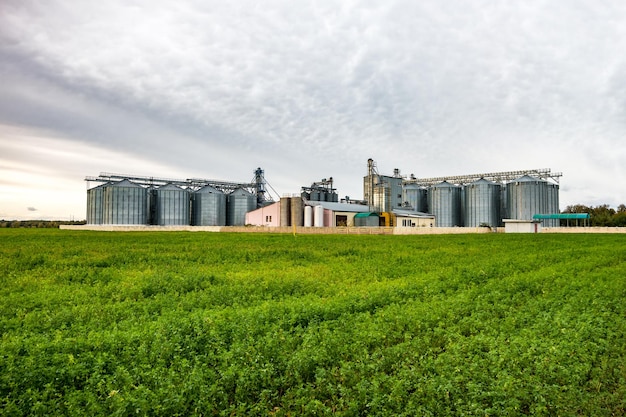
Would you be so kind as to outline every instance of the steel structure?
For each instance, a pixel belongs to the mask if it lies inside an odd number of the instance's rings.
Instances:
[[[564,175],[560,172],[553,172],[548,168],[543,169],[535,169],[490,173],[484,173],[465,175],[427,178],[412,178],[403,180],[403,184],[416,184],[422,186],[430,186],[435,185],[444,181],[460,185],[471,183],[480,179],[484,179],[498,183],[502,183],[512,181],[520,177],[527,175],[545,180],[550,178],[558,184],[560,176]]]

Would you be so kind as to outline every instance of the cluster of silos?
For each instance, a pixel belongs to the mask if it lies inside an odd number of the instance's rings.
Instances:
[[[280,198],[280,226],[324,227],[324,208],[320,205],[305,205],[303,199],[300,197],[291,197],[285,196]]]
[[[526,220],[532,219],[534,214],[547,214],[559,212],[559,188],[557,184],[526,175],[505,184],[496,183],[482,178],[471,183],[463,185],[452,184],[446,181],[427,187],[422,187],[415,184],[406,184],[403,190],[404,201],[416,211],[427,212],[435,216],[436,226],[441,227],[455,227],[459,226],[472,227],[486,226],[495,227],[503,225],[503,218]],[[558,220],[544,220],[544,227],[559,227]]]
[[[118,182],[109,182],[87,190],[87,223],[109,225],[161,225],[165,226],[184,225],[209,226],[244,225],[246,212],[256,209],[256,196],[244,189],[237,189],[227,195],[221,191],[208,185],[194,191],[171,184],[167,184],[157,187],[145,187],[125,179]]]
[[[304,226],[304,203],[302,197],[289,197],[285,196],[280,198],[280,226]]]
[[[301,193],[301,197],[307,200],[312,201],[339,202],[338,194],[336,192],[321,188],[317,189],[312,189],[308,191]]]

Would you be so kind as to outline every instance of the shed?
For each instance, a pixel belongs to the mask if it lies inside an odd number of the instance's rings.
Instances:
[[[373,212],[364,212],[362,213],[357,213],[354,217],[354,226],[359,227],[378,227],[380,222],[378,214]]]
[[[582,220],[584,226],[589,226],[589,221],[590,215],[587,213],[557,213],[553,214],[534,214],[533,217],[534,220],[547,220],[551,219],[562,220],[560,219],[566,220],[567,226],[569,227],[571,221],[575,221],[576,226],[579,226],[579,220]]]
[[[406,210],[394,210],[393,213],[396,218],[396,227],[433,227],[435,224],[435,216],[431,214]]]
[[[504,219],[503,221],[505,225],[505,233],[539,233],[541,230],[541,224],[540,220],[530,219],[532,220],[508,219]]]

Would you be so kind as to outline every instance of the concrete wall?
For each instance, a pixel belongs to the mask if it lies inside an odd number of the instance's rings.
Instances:
[[[492,233],[493,229],[482,227],[473,228],[461,227],[440,228],[435,227],[314,227],[296,227],[296,234],[376,234],[399,235],[431,235],[454,234],[479,234]],[[125,232],[132,231],[180,231],[205,232],[284,233],[290,234],[294,231],[293,227],[238,226],[158,226],[136,225],[127,226],[107,225],[60,225],[60,229],[66,230],[105,231]],[[615,227],[559,227],[557,228],[542,228],[540,233],[626,233],[626,227],[619,228]],[[505,228],[498,228],[496,233],[503,233]]]

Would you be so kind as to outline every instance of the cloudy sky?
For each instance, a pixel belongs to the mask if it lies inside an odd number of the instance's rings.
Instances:
[[[205,178],[242,182],[251,181],[255,167],[263,167],[268,182],[278,194],[299,192],[301,186],[332,176],[341,197],[362,198],[368,157],[375,159],[380,173],[392,175],[394,167],[421,178],[540,168],[561,172],[561,209],[570,204],[626,204],[626,3],[622,0],[540,0],[508,1],[486,0],[285,1],[127,0],[3,0],[0,4],[0,219],[28,218],[85,219],[86,177],[105,172],[176,178]]]

